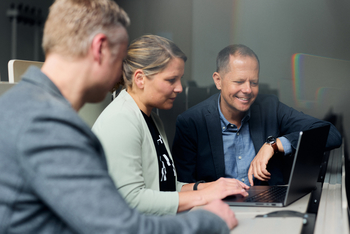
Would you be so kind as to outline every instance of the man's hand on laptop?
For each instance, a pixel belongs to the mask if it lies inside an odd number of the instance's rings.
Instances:
[[[253,177],[259,180],[263,181],[267,181],[271,178],[271,174],[266,169],[268,162],[273,155],[274,155],[274,151],[272,147],[268,144],[264,144],[260,149],[258,153],[252,161],[250,165],[250,167],[248,171],[248,178],[251,185],[252,186],[254,185],[253,178]]]
[[[273,148],[270,144],[265,143],[260,149],[258,153],[252,161],[250,165],[250,167],[248,171],[248,178],[251,186],[253,186],[254,185],[253,180],[253,176],[258,179],[262,181],[267,181],[271,178],[271,174],[266,169],[268,162],[275,153]],[[276,138],[277,149],[279,153],[283,153],[284,152],[284,148],[280,139]]]

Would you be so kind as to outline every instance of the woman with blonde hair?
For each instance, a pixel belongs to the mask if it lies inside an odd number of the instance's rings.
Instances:
[[[152,110],[153,108],[170,109],[177,95],[182,92],[181,79],[183,75],[186,58],[185,54],[171,41],[162,37],[153,35],[146,35],[137,39],[129,46],[127,55],[123,62],[123,77],[125,89],[121,91],[117,97],[100,115],[93,126],[93,130],[99,138],[104,148],[107,158],[109,171],[117,187],[122,195],[130,205],[145,213],[162,215],[167,214],[173,214],[206,204],[214,200],[223,198],[229,195],[238,194],[246,196],[248,186],[238,180],[226,178],[221,178],[215,182],[195,184],[186,184],[177,181],[176,172],[161,119]]]

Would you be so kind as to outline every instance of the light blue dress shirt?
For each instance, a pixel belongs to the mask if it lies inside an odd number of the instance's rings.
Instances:
[[[250,186],[248,178],[248,172],[251,162],[254,158],[256,154],[252,140],[250,136],[249,126],[248,122],[250,118],[250,110],[248,110],[245,116],[241,121],[241,127],[238,129],[236,125],[229,122],[224,116],[221,111],[220,104],[220,96],[219,94],[218,103],[218,108],[220,116],[224,153],[225,167],[225,176],[228,178],[234,178],[241,181]],[[292,150],[290,142],[284,137],[279,137],[283,146],[285,155],[290,154]]]

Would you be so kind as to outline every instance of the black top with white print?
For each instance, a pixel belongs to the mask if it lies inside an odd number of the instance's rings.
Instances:
[[[176,185],[175,176],[176,174],[174,165],[172,159],[170,158],[165,146],[164,142],[152,118],[148,116],[144,113],[141,111],[147,124],[153,139],[157,154],[159,170],[159,179],[160,191],[176,191]]]

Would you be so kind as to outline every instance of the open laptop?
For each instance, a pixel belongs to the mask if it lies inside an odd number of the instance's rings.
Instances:
[[[222,200],[232,206],[272,206],[281,207],[286,206],[309,193],[316,188],[317,179],[319,174],[320,167],[323,157],[326,143],[330,127],[330,125],[326,125],[321,127],[316,128],[300,132],[298,143],[293,162],[288,185],[264,186],[251,186],[249,190],[248,189],[249,196],[245,197],[238,195],[230,196]],[[271,194],[274,190],[277,194],[277,197],[272,198]]]

